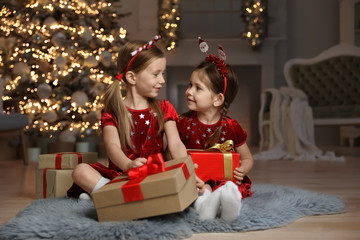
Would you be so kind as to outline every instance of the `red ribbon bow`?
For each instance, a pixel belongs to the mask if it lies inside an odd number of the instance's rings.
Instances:
[[[129,202],[144,200],[143,194],[141,189],[140,184],[148,175],[154,174],[171,170],[177,168],[181,167],[187,181],[190,176],[189,171],[185,162],[173,165],[166,168],[163,157],[161,153],[157,153],[148,157],[147,164],[137,168],[133,168],[127,171],[128,177],[126,178],[115,179],[111,180],[108,184],[125,181],[128,181],[121,188],[124,197],[124,201],[128,203]]]
[[[163,157],[161,153],[157,153],[152,155],[147,158],[147,163],[139,167],[130,169],[126,171],[127,175],[128,175],[128,179],[134,179],[147,176],[147,175],[162,172],[166,171],[165,170],[165,166]]]

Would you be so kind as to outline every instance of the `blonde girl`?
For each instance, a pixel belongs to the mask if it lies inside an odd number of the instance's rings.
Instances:
[[[103,96],[104,107],[101,118],[101,125],[105,147],[110,165],[106,167],[100,163],[92,164],[80,164],[74,169],[73,174],[74,185],[68,190],[68,196],[76,197],[83,192],[91,194],[117,176],[129,169],[147,164],[147,157],[153,154],[163,152],[163,134],[165,133],[169,150],[172,158],[179,158],[187,155],[186,149],[180,139],[176,126],[178,119],[175,109],[167,100],[161,101],[155,99],[165,82],[164,76],[166,65],[166,60],[162,51],[153,44],[160,36],[156,36],[153,40],[147,43],[136,41],[127,42],[120,50],[118,60],[118,73],[117,78],[106,90]],[[123,82],[125,86],[125,95],[123,97],[120,86]],[[89,194],[81,194],[79,199],[89,199]]]

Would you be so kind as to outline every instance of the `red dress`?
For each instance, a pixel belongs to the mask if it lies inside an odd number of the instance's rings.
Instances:
[[[246,142],[247,137],[247,133],[242,128],[237,121],[228,117],[224,120],[220,119],[217,123],[209,125],[203,123],[199,121],[197,117],[196,112],[192,112],[189,116],[185,117],[179,121],[178,126],[177,124],[180,137],[187,149],[205,149],[205,144],[208,139],[216,130],[216,129],[222,125],[222,131],[219,138],[218,143],[222,143],[228,140],[233,140],[234,144],[234,148],[240,146]],[[251,180],[246,176],[245,176],[239,188],[243,198],[245,198],[252,195],[251,189]],[[211,180],[207,182],[211,185],[214,190],[223,185],[227,181],[217,181]]]
[[[136,110],[127,108],[130,113],[131,114],[134,126],[130,133],[131,138],[134,145],[133,149],[127,145],[126,148],[126,153],[127,157],[133,160],[140,157],[146,158],[151,155],[156,153],[163,152],[163,137],[164,131],[157,135],[158,125],[155,115],[156,113],[149,108],[141,110]],[[104,177],[110,179],[110,180],[122,174],[124,172],[119,168],[109,159],[109,168],[101,164],[102,163],[89,164],[95,169]],[[159,101],[159,106],[163,113],[164,122],[171,120],[178,122],[178,116],[174,108],[169,101],[165,100],[163,101]],[[117,127],[118,125],[115,117],[111,113],[103,112],[101,118],[101,129],[109,125]],[[78,197],[84,191],[74,183],[72,187],[68,190],[67,195],[70,197]]]

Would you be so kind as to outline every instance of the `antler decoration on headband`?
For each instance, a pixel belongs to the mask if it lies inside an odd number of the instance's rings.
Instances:
[[[206,53],[207,57],[205,59],[206,62],[210,62],[216,65],[217,68],[220,74],[224,80],[224,86],[223,95],[225,95],[227,84],[227,77],[228,73],[227,70],[226,65],[224,62],[226,59],[226,55],[224,50],[222,46],[220,45],[219,44],[218,54],[219,52],[219,57],[216,56],[212,54],[209,55],[207,52],[209,48],[209,47],[206,42],[199,37],[199,46],[201,51],[205,53]]]
[[[160,35],[156,35],[152,40],[143,45],[143,46],[132,52],[131,53],[132,58],[131,59],[128,64],[126,69],[124,73],[119,73],[121,74],[116,75],[116,78],[120,81],[122,81],[123,76],[127,73],[130,68],[131,65],[135,58],[144,50],[146,50],[153,46],[155,42],[159,40],[161,37]]]

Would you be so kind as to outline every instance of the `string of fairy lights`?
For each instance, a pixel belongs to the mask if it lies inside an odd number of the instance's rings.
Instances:
[[[159,34],[160,34],[165,45],[166,50],[169,51],[173,51],[177,47],[179,31],[180,13],[180,0],[164,0],[160,2],[160,6],[159,29]]]
[[[31,122],[27,127],[27,131],[35,131],[42,135],[53,136],[56,132],[65,130],[76,131],[83,135],[87,132],[93,132],[99,129],[99,115],[102,108],[100,101],[100,93],[106,85],[111,83],[115,74],[107,70],[114,68],[117,57],[117,48],[112,45],[120,46],[124,44],[127,33],[126,29],[120,27],[115,31],[109,24],[110,30],[101,27],[100,21],[109,23],[105,20],[119,18],[115,11],[111,11],[112,6],[110,2],[102,1],[94,1],[90,4],[84,0],[40,0],[42,1],[32,0],[24,7],[3,5],[0,11],[0,40],[3,44],[0,48],[0,77],[5,80],[3,101],[6,113],[10,113],[17,107],[22,114],[27,114]],[[13,100],[17,100],[17,106],[9,104]],[[81,91],[83,85],[89,86]],[[65,92],[65,85],[70,90]],[[79,20],[78,24],[72,20]]]
[[[249,40],[251,47],[255,50],[260,49],[261,46],[266,35],[266,8],[267,0],[242,0],[241,3],[242,18],[244,23],[243,37]],[[179,33],[180,13],[180,0],[162,0],[160,4],[159,31],[166,48],[169,51],[174,51],[178,44]]]
[[[242,0],[241,8],[242,12],[241,16],[245,24],[243,36],[249,40],[251,46],[254,50],[258,50],[261,46],[266,35],[266,8],[267,0]]]

